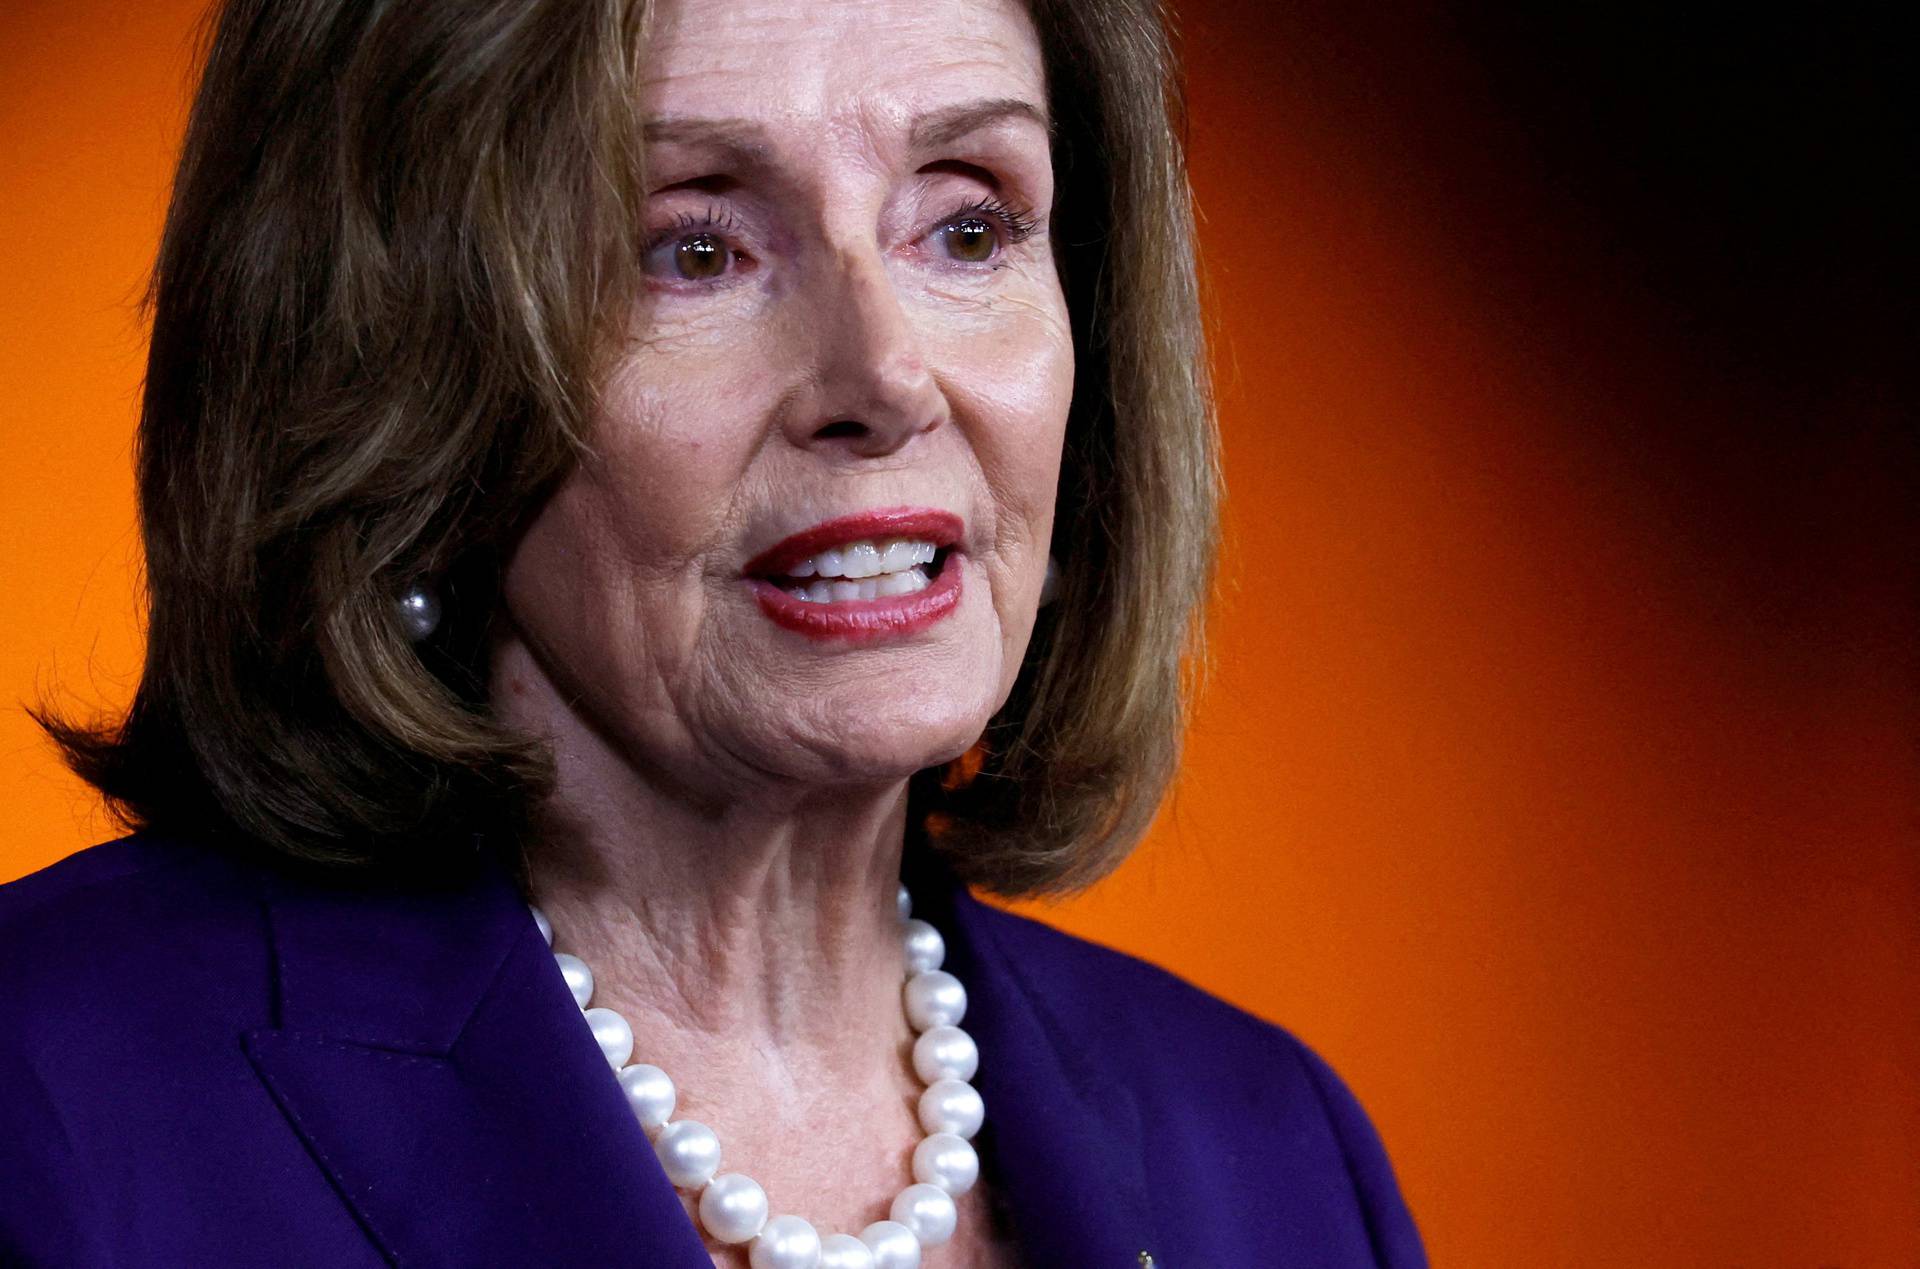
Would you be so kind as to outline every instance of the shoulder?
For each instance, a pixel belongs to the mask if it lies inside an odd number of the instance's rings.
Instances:
[[[1424,1253],[1380,1136],[1358,1098],[1329,1063],[1291,1031],[1224,1001],[1161,967],[1017,914],[983,907],[981,925],[1003,949],[1009,969],[1074,1046],[1124,1080],[1146,1119],[1210,1152],[1222,1149],[1292,1184],[1327,1185],[1326,1203],[1337,1204],[1344,1189],[1347,1203],[1358,1207],[1376,1263],[1394,1266],[1425,1265]]]
[[[1207,992],[1166,969],[1132,955],[1065,932],[1039,919],[981,904],[981,922],[1014,963],[1049,999],[1050,1007],[1073,1014],[1073,1021],[1102,1032],[1128,1024],[1132,1015],[1145,1013],[1200,1029],[1210,1040],[1247,1043],[1263,1047],[1292,1042],[1287,1032]]]
[[[59,1262],[113,1259],[98,1242],[111,1227],[109,1191],[130,1175],[116,1163],[152,1148],[186,1159],[194,1142],[206,1142],[224,1109],[254,1094],[236,1036],[265,1020],[270,994],[264,918],[245,867],[196,844],[140,834],[89,848],[0,888],[0,1089],[0,1169],[27,1178],[22,1187],[0,1187],[0,1252],[22,1237]]]
[[[196,843],[138,834],[85,849],[35,873],[0,886],[0,1049],[39,1058],[68,1051],[90,1037],[97,1050],[100,1019],[109,1017],[128,1040],[142,1035],[144,1023],[158,1033],[170,1032],[216,1007],[229,1012],[246,1000],[264,1001],[267,983],[265,922],[254,882],[243,865]]]
[[[36,909],[87,902],[87,896],[139,884],[141,878],[154,879],[204,868],[210,855],[199,847],[147,833],[136,833],[77,851],[34,872],[0,884],[0,932]]]
[[[181,945],[165,938],[190,931],[189,944],[214,933],[233,934],[237,922],[258,933],[258,891],[244,864],[194,842],[141,833],[89,847],[31,874],[0,885],[0,963],[11,967],[5,981],[18,982],[20,969],[57,959],[75,968],[108,969],[115,947],[137,943],[140,957],[148,962]]]
[[[1254,1015],[1143,959],[1061,931],[1041,920],[983,905],[982,924],[1005,952],[1013,971],[1067,1032],[1096,1041],[1110,1053],[1177,1055],[1188,1070],[1196,1062],[1207,1068],[1232,1069],[1255,1067],[1270,1072],[1277,1065],[1317,1084],[1332,1073],[1327,1064],[1287,1029]]]

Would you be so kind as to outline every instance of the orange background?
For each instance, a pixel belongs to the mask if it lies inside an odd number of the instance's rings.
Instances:
[[[1756,199],[1743,220],[1747,169],[1657,165],[1666,123],[1651,121],[1648,166],[1565,90],[1565,31],[1487,33],[1435,6],[1353,17],[1334,4],[1188,4],[1194,166],[1218,347],[1231,501],[1211,686],[1197,712],[1184,779],[1142,852],[1097,892],[1042,914],[1072,929],[1140,953],[1296,1031],[1346,1075],[1374,1116],[1438,1265],[1920,1266],[1920,711],[1912,423],[1879,375],[1871,298],[1828,291],[1873,273],[1865,250],[1793,269],[1750,229],[1779,207]],[[15,706],[54,684],[84,703],[124,702],[139,664],[130,447],[144,344],[134,304],[153,250],[184,110],[195,3],[37,0],[0,9],[0,569],[6,600],[0,616],[0,879],[27,872],[113,831]]]

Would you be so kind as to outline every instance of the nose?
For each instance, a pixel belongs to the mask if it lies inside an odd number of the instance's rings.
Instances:
[[[898,451],[916,436],[934,430],[947,421],[949,406],[925,358],[920,336],[876,247],[840,249],[821,261],[821,272],[803,300],[812,349],[809,386],[793,404],[787,431],[794,444],[812,448],[826,447],[856,457],[879,457]]]

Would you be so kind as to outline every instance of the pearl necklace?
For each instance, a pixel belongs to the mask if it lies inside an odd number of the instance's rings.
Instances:
[[[912,1049],[912,1068],[926,1087],[918,1102],[918,1119],[926,1134],[912,1153],[912,1183],[892,1200],[889,1219],[871,1223],[857,1237],[841,1232],[822,1239],[812,1224],[795,1215],[771,1216],[767,1194],[757,1182],[740,1173],[717,1174],[722,1151],[714,1131],[694,1119],[671,1119],[678,1093],[667,1073],[649,1063],[629,1063],[635,1039],[630,1024],[613,1009],[591,1006],[593,974],[580,958],[560,951],[554,958],[599,1047],[615,1071],[629,1103],[668,1178],[677,1188],[697,1193],[699,1222],[714,1239],[729,1245],[748,1244],[752,1269],[919,1269],[923,1246],[937,1246],[951,1239],[957,1225],[956,1199],[977,1181],[980,1161],[969,1141],[983,1124],[984,1102],[969,1082],[978,1067],[978,1050],[972,1038],[958,1026],[968,1002],[963,985],[940,967],[945,955],[944,939],[932,925],[912,917],[909,892],[903,884],[897,891],[906,967],[903,1001],[907,1019],[917,1037]],[[532,917],[550,947],[554,936],[550,920],[535,906]]]

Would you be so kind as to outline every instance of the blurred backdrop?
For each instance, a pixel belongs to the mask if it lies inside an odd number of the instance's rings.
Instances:
[[[1837,15],[1678,13],[1667,7],[1185,0],[1182,27],[1231,499],[1209,688],[1196,709],[1185,776],[1143,850],[1108,884],[1041,916],[1151,958],[1295,1031],[1343,1072],[1377,1121],[1437,1264],[1451,1266],[1920,1266],[1920,455],[1907,379],[1915,343],[1914,128],[1897,108],[1892,24]],[[128,459],[144,345],[137,307],[183,119],[198,0],[5,0],[0,33],[0,879],[27,872],[114,831],[18,708],[42,693],[104,709],[126,700],[139,662],[138,564]]]

